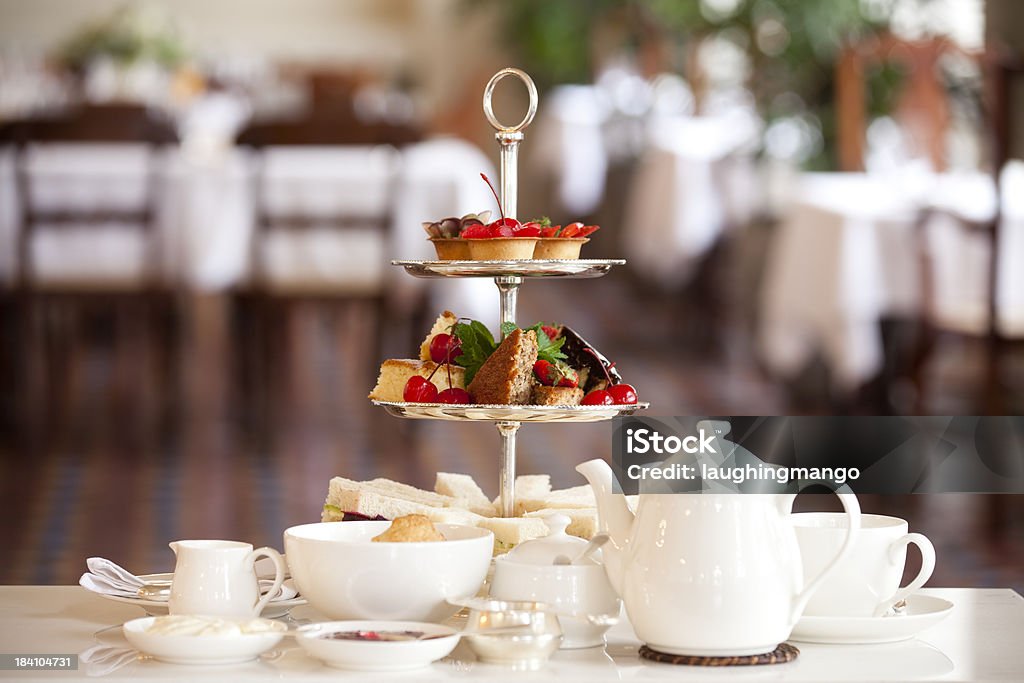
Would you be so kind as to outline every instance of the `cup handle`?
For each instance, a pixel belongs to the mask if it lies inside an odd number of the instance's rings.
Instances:
[[[909,533],[898,539],[889,547],[889,561],[894,564],[898,561],[898,554],[912,544],[917,545],[922,557],[922,566],[917,576],[905,587],[901,588],[890,598],[881,602],[876,609],[874,615],[876,617],[883,616],[897,603],[919,590],[930,578],[934,570],[936,560],[934,546],[926,536],[918,533]]]
[[[278,593],[284,580],[286,573],[285,563],[279,552],[272,548],[268,547],[261,547],[251,552],[247,557],[247,561],[252,567],[255,577],[255,562],[261,556],[269,558],[275,566],[275,576],[273,586],[253,605],[253,617],[259,617],[262,611],[273,597]]]
[[[810,599],[824,580],[836,566],[852,553],[856,541],[861,527],[861,511],[858,499],[848,486],[842,486],[847,492],[834,491],[840,500],[848,519],[847,532],[842,546],[837,554],[813,580],[805,584],[804,589],[794,598],[790,622],[791,627],[795,626]],[[801,483],[800,489],[820,482],[809,481]]]

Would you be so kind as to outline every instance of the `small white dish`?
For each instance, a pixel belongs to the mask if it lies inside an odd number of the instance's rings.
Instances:
[[[161,661],[178,664],[203,665],[221,665],[241,663],[253,660],[279,643],[288,630],[286,624],[264,619],[273,631],[228,635],[170,635],[147,632],[157,617],[143,617],[126,622],[122,628],[125,639],[136,649]]]
[[[807,616],[800,618],[789,639],[802,642],[844,644],[875,644],[896,642],[912,638],[947,617],[953,609],[953,603],[941,598],[925,595],[914,595],[907,598],[907,607],[903,614],[879,617],[839,617]]]
[[[169,613],[167,600],[156,600],[141,598],[117,596],[95,593],[101,597],[113,601],[133,605],[142,608],[148,616],[163,616]],[[307,604],[307,600],[300,596],[285,600],[279,599],[270,601],[260,614],[262,618],[273,619],[285,616],[295,607]],[[139,574],[139,578],[147,582],[170,582],[173,578],[173,573]],[[288,579],[284,583],[293,587],[292,580]]]
[[[392,621],[335,621],[307,625],[299,628],[296,633],[296,641],[311,656],[334,668],[357,671],[389,672],[422,668],[448,655],[458,644],[461,635],[453,628],[435,623]],[[330,634],[368,631],[390,633],[412,632],[421,633],[426,639],[389,641],[385,640],[333,639],[325,637]]]

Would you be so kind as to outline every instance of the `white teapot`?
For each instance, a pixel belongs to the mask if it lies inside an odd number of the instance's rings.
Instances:
[[[624,496],[613,491],[613,472],[607,463],[597,458],[575,468],[591,483],[597,500],[600,530],[610,534],[610,541],[603,547],[604,563],[611,584],[620,595],[637,636],[655,650],[671,654],[706,656],[744,656],[772,651],[788,637],[812,595],[832,569],[851,552],[860,526],[860,508],[854,493],[837,493],[849,519],[849,532],[840,550],[819,576],[804,585],[801,556],[790,517],[795,494],[705,493],[641,493],[636,515],[629,510]]]

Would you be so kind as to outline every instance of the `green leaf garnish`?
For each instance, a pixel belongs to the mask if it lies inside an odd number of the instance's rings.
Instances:
[[[455,325],[454,333],[460,339],[462,354],[455,359],[456,363],[465,368],[465,382],[467,386],[471,383],[476,373],[497,347],[491,332],[479,321],[472,320],[468,323],[459,323]]]
[[[554,363],[568,358],[565,354],[560,351],[566,340],[563,336],[555,340],[550,339],[547,334],[542,328],[543,323],[538,323],[527,329],[536,331],[538,343],[538,359],[542,359]]]

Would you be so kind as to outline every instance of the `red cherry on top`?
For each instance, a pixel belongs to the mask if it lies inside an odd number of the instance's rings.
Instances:
[[[614,400],[608,391],[599,389],[590,392],[582,399],[581,404],[584,405],[614,405]]]
[[[472,397],[466,390],[459,388],[450,388],[442,391],[438,394],[436,402],[447,404],[468,404],[472,403]]]
[[[429,349],[432,361],[439,364],[452,362],[462,354],[462,344],[461,339],[456,336],[445,333],[439,333],[432,338]]]
[[[632,385],[625,383],[621,383],[616,385],[611,386],[607,391],[611,396],[615,404],[622,405],[636,404],[638,400],[637,392]]]
[[[432,403],[437,402],[438,396],[438,390],[434,384],[426,378],[418,375],[413,375],[407,382],[404,388],[403,397],[406,402],[425,403]]]

